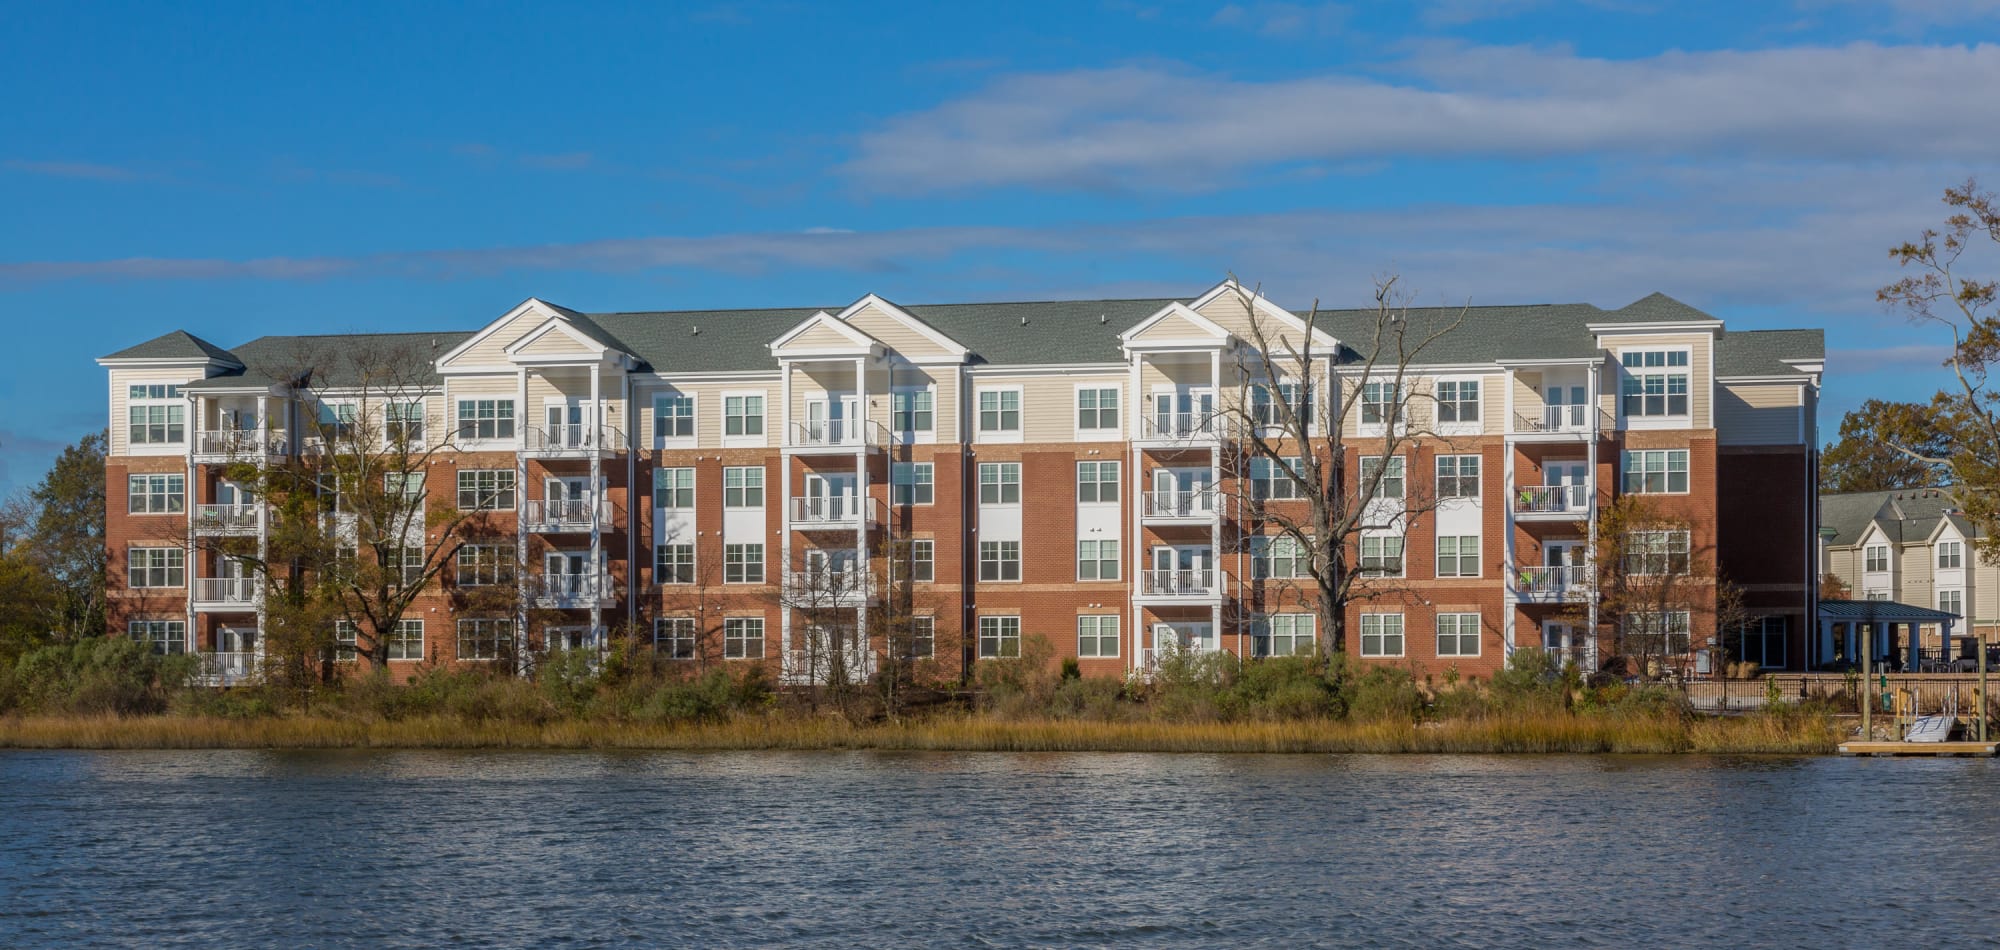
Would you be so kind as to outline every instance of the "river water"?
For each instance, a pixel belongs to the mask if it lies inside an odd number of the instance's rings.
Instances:
[[[1935,946],[1991,943],[2000,932],[2000,765],[1992,761],[1657,757],[1462,757],[768,753],[214,752],[0,752],[0,947],[149,946],[1100,946]]]

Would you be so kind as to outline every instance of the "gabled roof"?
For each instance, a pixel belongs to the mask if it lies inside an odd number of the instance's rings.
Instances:
[[[1889,542],[1899,544],[1923,542],[1933,537],[1944,521],[1949,521],[1963,537],[1970,539],[1981,536],[1974,525],[1957,512],[1956,504],[1944,490],[1935,488],[1829,494],[1820,498],[1821,526],[1835,530],[1828,543],[1844,547],[1857,544],[1871,525],[1877,527]]]
[[[1790,362],[1823,360],[1825,351],[1824,331],[1820,329],[1728,331],[1722,337],[1716,349],[1715,374],[1721,378],[1750,376],[1767,377],[1779,376],[1804,378],[1805,374]]]
[[[99,358],[103,361],[122,360],[165,360],[214,361],[231,365],[242,365],[236,355],[222,348],[182,330],[175,330],[153,339]]]
[[[365,363],[375,359],[411,359],[409,370],[413,381],[441,382],[435,371],[435,359],[475,335],[466,331],[381,334],[342,334],[303,336],[265,336],[236,347],[231,351],[241,357],[242,368],[183,385],[183,391],[207,391],[292,385],[301,370],[310,369],[316,372],[315,386],[336,388],[357,385]]]
[[[857,314],[871,306],[881,311],[893,320],[906,326],[957,359],[963,360],[969,352],[966,346],[903,308],[874,293],[869,293],[837,314],[837,318],[843,321],[849,321]]]
[[[1607,319],[1599,322],[1672,323],[1704,322],[1717,321],[1716,317],[1659,292],[1655,292],[1624,307],[1606,314]]]

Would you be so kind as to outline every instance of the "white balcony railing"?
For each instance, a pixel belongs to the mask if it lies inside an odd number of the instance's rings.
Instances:
[[[1515,489],[1513,496],[1514,511],[1518,514],[1587,514],[1592,503],[1594,492],[1591,486],[1584,484],[1567,484],[1552,486],[1524,486]]]
[[[1568,601],[1582,599],[1588,592],[1593,581],[1591,569],[1583,565],[1530,565],[1518,567],[1515,572],[1516,591],[1522,598],[1539,602]]]
[[[616,452],[624,447],[624,433],[615,426],[569,423],[525,428],[522,434],[522,452],[537,457],[557,457]]]
[[[199,578],[194,581],[194,600],[199,604],[249,607],[257,604],[261,591],[261,584],[256,577],[237,577],[233,578]]]
[[[788,572],[784,581],[786,597],[793,602],[792,606],[807,607],[818,605],[834,605],[856,602],[867,597],[871,586],[868,573],[856,569],[812,569]]]
[[[1141,572],[1141,593],[1148,596],[1175,596],[1198,597],[1213,595],[1218,590],[1215,571],[1211,570],[1197,570],[1178,569],[1174,570],[1147,570]]]
[[[225,534],[254,532],[259,526],[261,506],[254,504],[204,504],[195,506],[193,514],[193,527],[197,533],[221,533]]]
[[[236,458],[263,455],[285,455],[287,442],[284,433],[263,432],[253,429],[240,430],[202,430],[195,433],[193,452],[197,457],[214,458]]]
[[[520,518],[524,527],[532,532],[588,531],[594,523],[601,525],[609,524],[610,520],[602,502],[589,500],[551,500],[529,499],[522,502]]]
[[[1228,431],[1227,420],[1216,412],[1199,413],[1195,412],[1167,413],[1153,412],[1141,417],[1141,438],[1145,440],[1200,441],[1218,439]]]
[[[1564,433],[1587,434],[1595,427],[1601,429],[1611,429],[1609,418],[1601,410],[1588,405],[1544,405],[1539,415],[1528,413],[1517,413],[1515,420],[1515,431],[1523,433]]]
[[[214,652],[200,654],[200,685],[212,687],[223,687],[239,685],[253,681],[260,671],[261,659],[257,654],[249,652]]]
[[[563,609],[588,607],[593,604],[602,605],[615,599],[615,585],[612,578],[598,574],[553,574],[545,573],[532,576],[527,587],[535,605],[548,608]]]
[[[1221,499],[1218,492],[1211,488],[1187,490],[1148,491],[1143,494],[1142,505],[1142,516],[1151,519],[1179,519],[1192,520],[1212,518],[1219,510]]]
[[[872,420],[853,419],[797,422],[789,427],[786,446],[793,448],[815,449],[877,447],[887,442],[887,429]]]
[[[818,497],[796,497],[790,500],[791,521],[795,526],[810,527],[857,527],[865,520],[872,524],[875,512],[871,500],[852,495],[838,495]]]

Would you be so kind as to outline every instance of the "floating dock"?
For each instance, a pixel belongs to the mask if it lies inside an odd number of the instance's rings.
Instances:
[[[1838,747],[1839,754],[1850,756],[1995,756],[1999,742],[1958,741],[1936,742],[1865,741],[1842,742]]]

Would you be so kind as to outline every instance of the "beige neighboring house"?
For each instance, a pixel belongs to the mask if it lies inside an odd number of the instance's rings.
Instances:
[[[2000,631],[2000,565],[1977,554],[1973,543],[1980,532],[1955,509],[1949,496],[1939,488],[1822,495],[1821,520],[1825,571],[1841,580],[1853,600],[1884,600],[1942,610],[1965,618],[1955,632],[1979,632],[1991,636]],[[1938,628],[1925,626],[1925,650],[1937,647]]]

